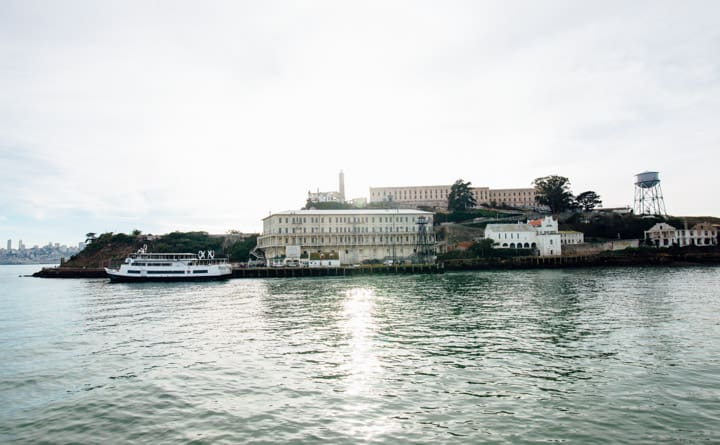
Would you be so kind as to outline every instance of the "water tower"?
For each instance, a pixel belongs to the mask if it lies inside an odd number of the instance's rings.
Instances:
[[[658,172],[645,172],[636,174],[634,208],[635,215],[654,215],[667,216]]]

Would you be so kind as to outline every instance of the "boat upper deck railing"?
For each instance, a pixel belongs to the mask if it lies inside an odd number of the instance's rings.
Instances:
[[[197,254],[184,252],[185,253],[148,253],[146,244],[135,253],[129,255],[129,259],[134,260],[155,261],[202,261],[202,264],[206,264],[218,262],[227,262],[227,258],[221,258],[215,259],[215,255],[213,250],[204,251],[200,250]]]
[[[130,258],[136,259],[151,260],[190,260],[199,258],[197,254],[189,253],[135,253],[130,255]]]
[[[136,265],[159,266],[169,266],[175,263],[179,263],[191,265],[206,264],[220,264],[228,262],[228,258],[200,259],[195,258],[181,259],[170,258],[162,259],[131,258],[130,258],[125,263]]]

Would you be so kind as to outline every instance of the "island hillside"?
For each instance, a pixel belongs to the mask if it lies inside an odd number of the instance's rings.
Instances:
[[[174,232],[163,235],[145,235],[136,230],[133,234],[115,233],[104,233],[96,237],[90,237],[88,245],[80,252],[61,264],[60,268],[100,268],[122,261],[130,254],[147,245],[147,252],[160,253],[183,252],[194,253],[201,251],[214,250],[217,257],[226,256],[233,262],[246,261],[250,251],[255,247],[257,235],[253,234],[230,233],[222,235],[212,235],[205,232]]]

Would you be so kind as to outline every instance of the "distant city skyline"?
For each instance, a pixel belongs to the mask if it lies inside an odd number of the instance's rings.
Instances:
[[[337,190],[338,171],[344,170],[346,198],[368,197],[369,188],[450,184],[459,179],[496,189],[529,187],[535,178],[555,174],[569,177],[573,192],[597,191],[606,207],[633,206],[635,173],[659,171],[667,210],[671,215],[720,215],[720,200],[707,198],[720,184],[716,169],[720,139],[720,78],[716,54],[720,54],[720,3],[712,1],[665,2],[463,1],[448,3],[407,1],[369,2],[214,2],[210,6],[187,1],[121,2],[7,0],[0,7],[0,159],[4,174],[0,178],[0,234],[33,246],[51,238],[69,246],[83,240],[86,232],[161,233],[192,230],[260,232],[262,218],[272,212],[301,208],[309,190]]]
[[[50,241],[46,243],[25,243],[22,239],[18,239],[16,244],[13,244],[13,239],[11,238],[6,241],[5,250],[20,250],[30,248],[36,248],[51,247],[60,248],[64,247],[73,248],[77,248],[85,244],[84,241],[80,241],[73,243],[64,243],[60,242]]]
[[[54,242],[43,245],[26,245],[24,241],[18,240],[16,245],[12,245],[12,241],[10,238],[4,248],[0,248],[0,264],[5,265],[36,264],[56,264],[64,259],[67,259],[80,251],[83,246],[77,244],[73,245],[67,245]]]

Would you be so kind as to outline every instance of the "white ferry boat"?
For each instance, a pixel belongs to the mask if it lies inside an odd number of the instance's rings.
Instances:
[[[233,272],[227,258],[215,258],[212,250],[206,251],[200,251],[196,254],[190,253],[146,253],[146,245],[136,253],[132,254],[118,267],[114,268],[110,267],[104,269],[112,282],[167,281],[215,280],[229,278]]]

